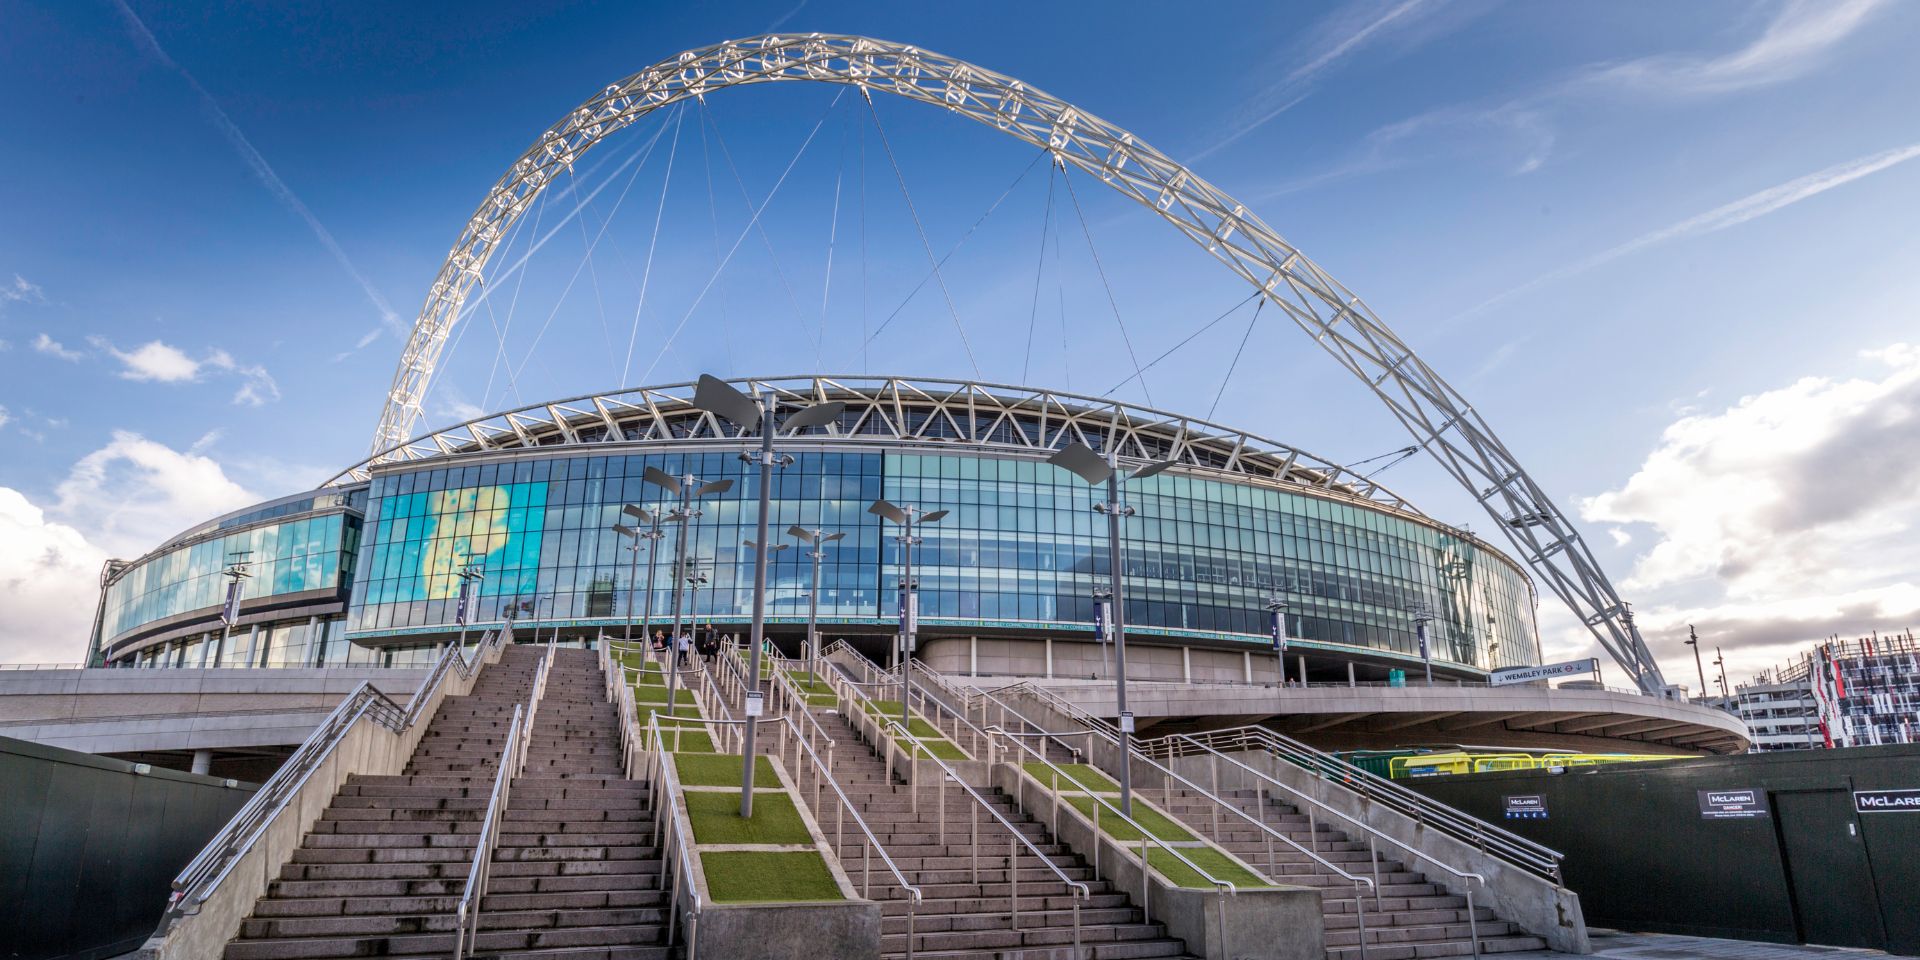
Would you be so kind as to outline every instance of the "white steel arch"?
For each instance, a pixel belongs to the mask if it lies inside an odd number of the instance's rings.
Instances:
[[[495,185],[467,223],[434,281],[401,358],[372,444],[376,460],[406,444],[418,421],[435,366],[467,298],[507,229],[553,179],[595,144],[662,107],[731,86],[780,81],[835,82],[937,105],[1051,152],[1056,161],[1092,174],[1122,194],[1146,206],[1258,289],[1377,396],[1435,460],[1479,501],[1548,588],[1569,606],[1644,693],[1666,696],[1665,682],[1623,602],[1563,510],[1531,479],[1470,403],[1426,364],[1358,298],[1231,197],[1125,130],[1022,82],[969,63],[900,44],[853,35],[758,36],[684,52],[610,85],[546,130]]]

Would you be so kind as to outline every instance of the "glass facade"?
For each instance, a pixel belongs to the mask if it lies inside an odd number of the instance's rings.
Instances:
[[[231,562],[244,559],[252,576],[245,581],[243,597],[249,600],[270,596],[336,588],[350,579],[359,548],[359,519],[339,512],[258,526],[173,548],[138,563],[106,588],[101,634],[109,642],[149,624],[193,611],[220,606],[224,598],[228,579],[223,573]]]
[[[1434,658],[1483,668],[1536,662],[1532,593],[1525,577],[1498,554],[1472,540],[1381,510],[1242,481],[1165,473],[1122,488],[1136,515],[1126,520],[1128,625],[1143,632],[1266,642],[1266,600],[1277,591],[1288,603],[1292,637],[1418,656],[1413,609],[1426,610]],[[753,536],[758,476],[730,451],[568,456],[387,472],[371,481],[366,510],[367,534],[355,575],[347,629],[368,633],[453,624],[463,567],[483,573],[471,621],[493,621],[512,605],[530,603],[536,619],[624,619],[646,590],[630,578],[626,541],[611,531],[624,504],[671,508],[667,492],[642,480],[646,467],[735,483],[730,492],[705,500],[687,551],[707,580],[693,596],[695,616],[739,623],[751,615],[752,553],[741,542]],[[888,622],[897,614],[898,531],[865,509],[876,498],[953,513],[922,529],[915,560],[924,620],[931,625],[1086,629],[1092,618],[1092,589],[1107,580],[1106,523],[1090,506],[1105,492],[1040,461],[967,454],[809,451],[795,444],[795,463],[775,476],[769,527],[778,542],[791,524],[848,533],[826,549],[820,603],[822,617]],[[770,617],[804,618],[811,562],[797,545],[778,554],[770,570]],[[654,582],[653,620],[669,616],[678,525],[666,525]]]

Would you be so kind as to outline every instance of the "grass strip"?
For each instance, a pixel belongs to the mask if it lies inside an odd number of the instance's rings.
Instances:
[[[731,851],[700,853],[709,894],[714,901],[726,903],[751,902],[811,902],[844,900],[843,896],[822,856],[813,852],[777,852]]]
[[[1239,888],[1268,887],[1267,882],[1230,860],[1218,850],[1197,847],[1180,849],[1180,853],[1215,877],[1232,883]],[[1148,861],[1152,868],[1176,886],[1184,888],[1212,889],[1214,885],[1165,849],[1149,848]]]
[[[676,728],[662,727],[662,738],[669,750],[676,753],[714,753],[716,749],[711,735],[703,729]]]
[[[663,704],[667,702],[667,693],[665,687],[661,686],[657,688],[649,685],[636,685],[633,689],[636,702]],[[684,705],[697,705],[697,699],[692,691],[683,687],[675,691],[674,703]]]
[[[957,744],[944,740],[929,740],[921,740],[919,747],[914,750],[915,755],[922,758],[933,757],[949,761],[962,761],[972,759]]]
[[[739,815],[740,796],[734,793],[705,793],[696,792],[683,795],[697,844],[759,844],[804,845],[814,842],[790,796],[783,794],[755,794],[752,819],[743,819]]]
[[[1158,811],[1140,804],[1134,804],[1132,819],[1144,827],[1157,839],[1170,842],[1198,840],[1194,834]],[[1099,824],[1103,831],[1115,839],[1125,843],[1141,840],[1142,832],[1121,818],[1114,808],[1107,807],[1100,809]],[[1095,798],[1081,794],[1064,794],[1063,799],[1090,820],[1094,819]]]
[[[1079,763],[1055,764],[1062,772],[1059,778],[1059,788],[1062,793],[1087,792],[1102,794],[1119,794],[1119,786],[1099,770],[1091,765]],[[1025,762],[1022,767],[1041,783],[1052,787],[1054,783],[1054,772],[1045,762]]]
[[[682,785],[736,787],[741,786],[741,763],[739,754],[689,753],[676,754],[675,761]],[[780,782],[767,756],[756,757],[755,778],[756,787],[779,786]]]

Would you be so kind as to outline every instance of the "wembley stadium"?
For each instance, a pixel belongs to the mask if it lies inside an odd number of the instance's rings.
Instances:
[[[922,528],[914,556],[924,661],[974,674],[1096,676],[1107,657],[1095,640],[1095,592],[1108,581],[1106,524],[1092,509],[1099,491],[1046,458],[1074,441],[1139,463],[1172,459],[1177,466],[1127,485],[1125,620],[1139,679],[1277,680],[1267,609],[1276,598],[1286,603],[1290,679],[1375,681],[1422,667],[1416,619],[1425,620],[1436,676],[1482,679],[1491,668],[1539,663],[1532,582],[1516,562],[1466,531],[1434,521],[1387,489],[1312,454],[1240,430],[1123,403],[1029,388],[946,380],[849,377],[781,377],[738,384],[793,400],[783,411],[834,399],[847,403],[835,420],[784,435],[769,524],[846,534],[822,548],[818,618],[822,638],[846,638],[884,655],[898,619],[901,548],[887,522],[867,509],[878,498],[951,514]],[[517,631],[572,639],[667,628],[677,587],[696,629],[743,635],[751,615],[756,476],[741,458],[758,440],[692,404],[690,383],[583,397],[515,409],[440,430],[349,468],[318,489],[210,519],[105,574],[94,648],[106,663],[208,667],[406,663],[427,657],[464,625],[513,621]],[[790,647],[804,639],[812,590],[811,550],[796,540],[769,568],[769,636]],[[635,557],[616,525],[637,523],[623,507],[668,515],[678,497],[644,476],[649,468],[704,484],[732,479],[731,489],[702,498],[693,524],[665,523]],[[238,617],[222,622],[223,600],[238,581]]]

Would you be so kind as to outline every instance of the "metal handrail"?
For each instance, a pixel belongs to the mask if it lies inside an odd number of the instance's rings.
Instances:
[[[470,939],[477,942],[480,909],[490,877],[494,848],[498,841],[498,825],[510,801],[512,781],[522,775],[538,710],[554,660],[556,642],[550,640],[536,671],[526,705],[515,704],[513,718],[500,759],[471,866],[456,910],[457,930],[453,960],[464,960]]]
[[[916,763],[923,755],[941,768],[942,777],[938,782],[941,832],[944,837],[945,821],[944,791],[948,782],[954,783],[974,801],[973,811],[982,810],[1011,834],[1007,868],[1010,886],[1010,923],[1017,930],[1019,909],[1017,849],[1022,846],[1043,864],[1073,893],[1074,957],[1081,956],[1081,902],[1090,900],[1090,886],[1070,877],[988,801],[951,766],[925,747],[922,741],[897,722],[880,717],[874,720],[883,731],[891,728],[891,736],[910,745],[910,755]],[[841,689],[842,711],[851,715],[854,711],[849,702],[855,699],[870,700],[857,682],[837,673],[830,682]],[[976,880],[978,872],[978,819],[971,819],[974,841],[974,869]],[[918,796],[919,778],[915,777],[912,787],[916,801]]]
[[[479,900],[489,879],[493,847],[497,839],[498,827],[510,791],[511,770],[519,756],[524,719],[522,706],[516,703],[506,742],[503,748],[475,851],[462,894],[456,906],[456,940],[453,958],[459,960],[465,958],[470,945],[477,945],[479,917]]]
[[[1245,726],[1193,735],[1205,740],[1246,743],[1321,775],[1324,779],[1388,808],[1559,885],[1562,881],[1562,853],[1496,826],[1263,726]],[[1039,685],[1023,682],[998,689],[1000,695],[1018,689],[1046,702],[1057,710],[1117,742],[1118,729]]]
[[[469,678],[487,650],[499,644],[502,633],[491,630],[476,647],[471,662],[463,657],[457,642],[450,641],[428,675],[422,678],[405,709],[365,680],[334,709],[173,880],[168,905],[157,928],[161,934],[180,918],[197,912],[300,789],[363,716],[396,733],[404,733],[417,722],[421,711],[450,673],[457,671],[463,679]]]
[[[1368,800],[1374,801],[1465,843],[1558,884],[1562,878],[1560,852],[1476,818],[1384,778],[1263,727],[1240,727],[1184,737],[1197,745],[1223,745],[1262,750],[1313,773]]]
[[[676,812],[685,809],[684,792],[654,776],[647,779],[655,786],[649,795],[655,818],[655,842],[662,847],[663,859],[671,860],[673,867],[667,878],[666,911],[668,916],[667,947],[675,943],[677,912],[675,902],[681,890],[687,894],[690,904],[686,914],[687,942],[684,960],[696,960],[698,923],[704,908],[698,887],[693,881],[694,871],[692,860],[695,844]],[[651,756],[656,770],[664,764],[665,743],[658,730],[658,713],[649,716],[648,731],[651,736]]]
[[[783,696],[784,713],[791,718],[796,714],[804,717],[816,742],[823,741],[831,745],[835,742],[809,708],[808,694],[800,690],[790,674],[794,664],[806,665],[807,661],[798,660],[782,657],[775,653],[771,655],[773,688]],[[809,665],[807,673],[814,675]],[[733,656],[737,656],[737,652],[728,652]]]

